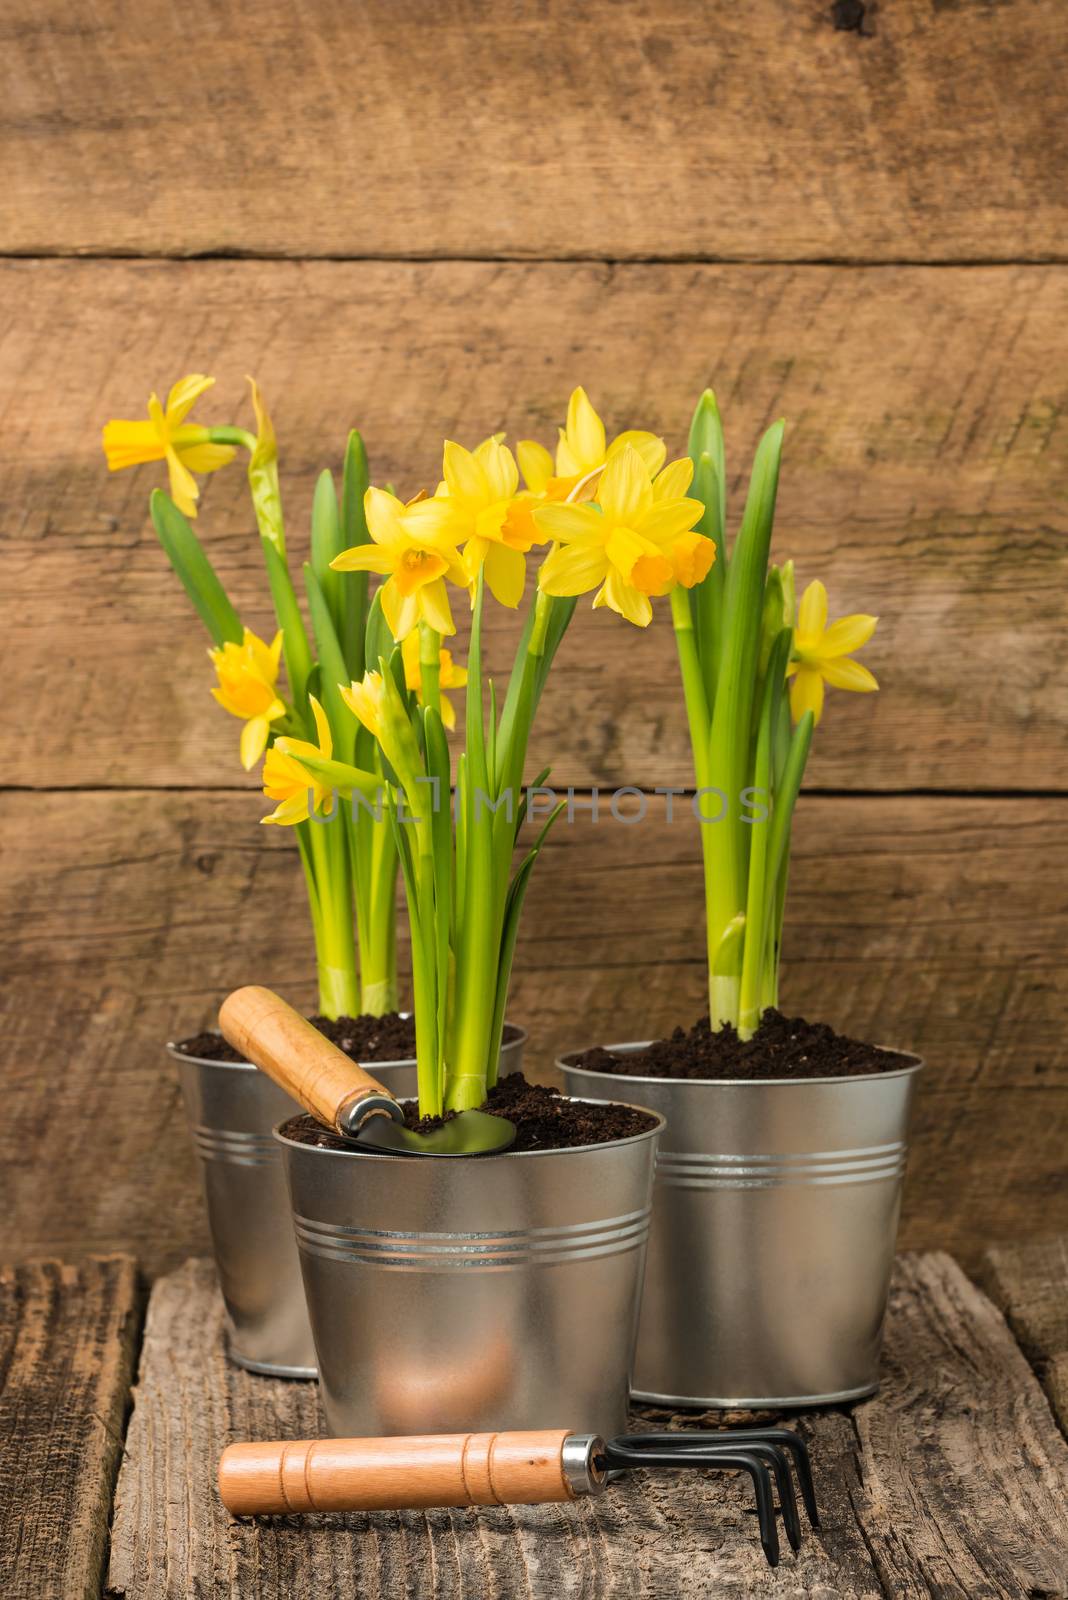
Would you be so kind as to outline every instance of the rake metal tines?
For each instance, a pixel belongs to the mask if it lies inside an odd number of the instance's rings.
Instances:
[[[791,1471],[791,1459],[810,1526],[820,1527],[808,1452],[803,1439],[785,1427],[630,1434],[610,1440],[595,1462],[601,1470],[611,1472],[642,1468],[706,1468],[745,1471],[753,1482],[762,1548],[771,1567],[777,1566],[780,1554],[775,1501],[777,1497],[788,1542],[795,1553],[801,1545],[801,1527]]]

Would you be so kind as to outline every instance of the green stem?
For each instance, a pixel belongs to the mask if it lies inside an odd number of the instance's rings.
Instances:
[[[442,1047],[438,1026],[437,979],[435,952],[434,858],[430,829],[419,824],[419,850],[416,859],[416,894],[419,910],[418,931],[412,926],[413,989],[417,1047],[417,1075],[419,1108],[423,1115],[438,1115],[449,1107],[447,1095],[443,1096]]]
[[[692,605],[687,591],[680,586],[672,590],[670,598],[691,743],[695,778],[698,789],[710,788],[709,737],[709,716],[704,679],[697,649]],[[714,889],[714,853],[712,836],[719,823],[699,823],[702,849],[706,911],[705,925],[709,996],[724,982],[716,971],[717,955],[721,958],[722,933],[714,933],[711,911]]]
[[[766,956],[761,1013],[770,1007],[779,1007],[779,978],[784,918],[789,874],[789,839],[787,835],[786,852],[775,886],[775,896],[769,942]]]
[[[538,589],[534,600],[532,624],[526,646],[518,689],[507,725],[503,719],[492,766],[488,768],[490,777],[497,783],[496,796],[510,793],[512,798],[512,818],[517,818],[530,733],[537,704],[539,680],[542,672],[553,601]],[[506,810],[502,809],[494,818],[496,863],[501,876],[500,912],[503,919],[504,901],[508,886],[508,868],[515,838],[515,822],[509,822]]]
[[[391,786],[389,790],[390,818],[404,882],[410,935],[415,1024],[418,1104],[422,1115],[440,1115],[443,1108],[441,1054],[436,1024],[435,976],[433,957],[433,904],[426,896],[426,872],[421,862],[422,848],[413,856],[411,823],[404,821],[400,813],[401,802],[407,805],[406,791]]]
[[[495,816],[489,809],[490,783],[487,768],[482,690],[481,635],[484,583],[480,573],[472,617],[466,705],[466,742],[467,763],[464,829],[466,860],[465,914],[459,927],[460,939],[456,962],[455,1044],[455,1057],[446,1061],[445,1108],[462,1110],[482,1103],[485,1097],[499,945],[500,921],[494,871],[493,841]]]
[[[247,450],[250,454],[255,450],[257,441],[255,436],[246,430],[235,426],[212,427],[208,430],[210,442],[225,445],[230,445]]]
[[[378,793],[364,801],[355,792],[351,804],[345,810],[353,870],[362,1013],[379,1016],[398,1007],[398,993],[396,959],[396,884],[398,861],[393,825],[386,808],[380,751],[369,733],[359,728],[354,752],[366,770],[373,770],[382,782]]]
[[[738,1029],[743,1040],[751,1037],[758,1027],[764,1006],[768,951],[774,919],[775,864],[770,861],[769,849],[774,828],[772,818],[780,796],[773,796],[774,745],[785,682],[785,673],[792,635],[788,628],[779,631],[769,653],[760,706],[752,787],[763,816],[748,823],[750,834],[748,865],[746,915]]]
[[[345,832],[339,817],[322,824],[308,820],[307,846],[315,881],[316,905],[313,915],[318,974],[320,1011],[327,1017],[358,1014],[359,1004],[351,896],[351,880]]]
[[[528,656],[540,660],[544,653],[549,622],[552,611],[552,602],[550,597],[539,589],[535,597],[535,610],[533,630],[528,648]]]
[[[752,823],[752,839],[750,845],[745,929],[739,1003],[738,1032],[743,1040],[751,1038],[760,1021],[767,935],[765,889],[769,824],[766,818]],[[770,721],[765,704],[765,712],[761,715],[752,785],[766,798],[770,785]],[[765,703],[771,698],[766,691]]]
[[[364,1013],[379,1016],[398,1008],[398,992],[396,945],[396,882],[398,866],[396,850],[388,818],[371,823],[371,860],[361,865],[367,888],[367,927],[360,931],[361,1008]]]
[[[422,702],[424,707],[431,708],[440,713],[441,704],[440,699],[440,634],[424,621],[419,623],[419,653]]]
[[[343,548],[370,542],[364,511],[364,498],[369,482],[369,469],[362,438],[354,429],[349,436],[345,457],[341,501],[341,521]],[[343,610],[340,638],[350,677],[358,681],[363,677],[365,666],[365,643],[368,614],[368,573],[345,573],[346,581],[342,590]]]
[[[714,706],[718,680],[718,656],[722,632],[722,610],[727,568],[724,441],[721,422],[714,394],[706,389],[696,408],[690,434],[689,453],[695,469],[691,492],[706,507],[696,530],[714,541],[716,549],[715,560],[704,580],[689,592],[689,603],[694,615],[698,654],[701,664],[707,703]]]
[[[314,663],[286,559],[284,532],[273,442],[268,456],[262,457],[259,440],[246,430],[234,426],[209,429],[212,442],[234,445],[247,450],[250,456],[249,479],[255,513],[277,621],[283,632],[283,648],[288,679],[295,704],[302,714],[307,714],[307,682]]]
[[[285,558],[270,539],[263,537],[261,544],[277,621],[283,632],[283,650],[289,683],[294,702],[303,716],[308,712],[307,686],[313,663],[310,647],[291,578]]]
[[[698,655],[692,610],[687,591],[681,586],[675,586],[670,595],[672,616],[683,684],[684,695],[696,777],[699,784],[704,784],[703,772],[707,769],[709,715],[704,684]]]

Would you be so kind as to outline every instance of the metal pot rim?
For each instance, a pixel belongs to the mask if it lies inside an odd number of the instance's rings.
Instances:
[[[559,1071],[583,1073],[615,1083],[662,1085],[707,1085],[738,1090],[761,1088],[772,1086],[803,1088],[815,1085],[840,1085],[875,1081],[882,1082],[916,1074],[925,1066],[925,1060],[912,1052],[893,1050],[894,1054],[906,1056],[911,1064],[891,1071],[832,1075],[809,1078],[749,1078],[743,1079],[701,1078],[680,1078],[612,1073],[574,1065],[570,1059],[591,1047],[587,1045],[557,1058],[554,1064]],[[646,1040],[604,1045],[605,1050],[618,1053],[637,1053],[656,1041]],[[891,1050],[893,1047],[873,1046],[877,1050]]]
[[[180,1048],[178,1042],[168,1041],[164,1047],[174,1060],[197,1065],[238,1072],[259,1071],[252,1063],[245,1061],[237,1062],[216,1060],[193,1056]],[[413,1068],[417,1066],[416,1057],[371,1061],[364,1063],[372,1072],[376,1069],[389,1070],[401,1068]],[[505,1050],[525,1046],[529,1036],[526,1030],[517,1024],[506,1022],[505,1027],[513,1030],[513,1037],[502,1040],[502,1055]],[[398,1012],[399,1017],[408,1018],[411,1012]],[[218,1034],[220,1030],[212,1029],[214,1033]]]
[[[667,1125],[667,1118],[651,1108],[619,1100],[608,1100],[585,1096],[563,1096],[568,1099],[595,1105],[621,1105],[640,1111],[654,1119],[654,1127],[619,1139],[590,1144],[529,1151],[506,1150],[494,1155],[477,1155],[469,1159],[481,1166],[519,1159],[550,1157],[584,1156],[600,1151],[614,1150],[640,1141],[658,1137]],[[272,1129],[273,1137],[282,1146],[320,1156],[407,1164],[412,1158],[406,1155],[393,1155],[383,1152],[374,1152],[354,1147],[339,1150],[313,1145],[284,1136],[280,1131],[283,1125],[281,1121]]]

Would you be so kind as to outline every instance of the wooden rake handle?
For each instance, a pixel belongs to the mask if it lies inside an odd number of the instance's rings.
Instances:
[[[354,1134],[370,1114],[398,1115],[395,1101],[386,1088],[338,1048],[275,993],[261,986],[246,986],[231,993],[220,1008],[219,1023],[223,1035],[243,1057],[261,1069],[316,1118],[343,1136]]]
[[[234,1444],[223,1451],[218,1470],[219,1493],[226,1508],[236,1515],[471,1506],[563,1502],[600,1489],[606,1479],[593,1460],[601,1441],[590,1435],[575,1435],[566,1430]]]

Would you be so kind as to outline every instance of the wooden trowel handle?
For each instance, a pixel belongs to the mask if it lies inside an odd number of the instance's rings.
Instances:
[[[222,1453],[218,1475],[220,1496],[229,1512],[239,1515],[565,1502],[579,1494],[600,1492],[606,1477],[594,1459],[604,1443],[592,1435],[574,1435],[568,1430],[541,1431],[234,1444]]]
[[[387,1089],[338,1048],[274,992],[262,987],[249,985],[232,992],[220,1008],[219,1021],[222,1034],[244,1059],[260,1068],[315,1117],[344,1136],[353,1136],[369,1115],[400,1116],[395,1101]]]

